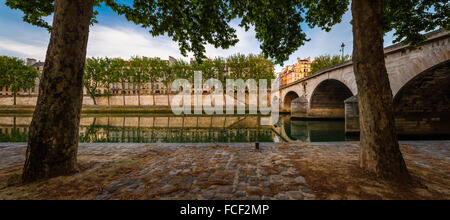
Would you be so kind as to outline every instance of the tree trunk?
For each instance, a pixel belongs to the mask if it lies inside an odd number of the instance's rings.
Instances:
[[[16,105],[16,102],[17,92],[14,92],[13,95],[13,105]]]
[[[110,102],[110,98],[109,87],[107,91],[108,107],[109,106],[111,106]]]
[[[93,14],[93,0],[56,0],[52,31],[46,57],[44,73],[40,82],[40,88],[38,100],[30,127],[28,144],[22,180],[26,183],[41,179],[74,173],[77,169],[77,155],[80,115],[82,103],[83,92],[82,79],[84,70],[89,30],[90,20]]]
[[[125,84],[126,83],[122,82],[122,92],[123,102],[123,106],[126,106],[125,95]]]
[[[167,94],[168,106],[170,107],[171,106],[170,103],[170,92],[171,92],[168,86],[166,86],[167,88]]]
[[[138,106],[142,105],[140,103],[140,93],[141,87],[139,84],[138,89]]]
[[[90,92],[92,91],[88,90],[88,93],[91,98],[92,98],[94,105],[97,105],[95,97],[95,92]]]
[[[353,31],[354,38],[353,61],[354,72],[358,89],[360,116],[361,138],[360,161],[360,166],[365,169],[374,173],[378,176],[389,180],[404,181],[409,181],[410,177],[400,150],[395,129],[395,125],[393,107],[393,97],[385,64],[383,44],[382,15],[383,9],[382,0],[362,0],[358,1],[352,1]]]

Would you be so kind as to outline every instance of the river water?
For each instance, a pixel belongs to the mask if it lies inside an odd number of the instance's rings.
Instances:
[[[83,116],[80,123],[80,142],[95,143],[100,143],[104,142],[113,143],[216,143],[265,142],[283,142],[300,141],[311,142],[342,141],[349,140],[344,134],[344,121],[295,121],[284,115],[275,126],[262,126],[260,122],[263,118],[259,116],[189,116],[159,115],[130,115],[120,116],[94,115],[92,116]],[[26,142],[28,137],[28,127],[31,121],[31,115],[26,116],[16,115],[5,115],[0,117],[0,142]]]
[[[360,139],[356,137],[345,136],[344,120],[317,120],[313,121],[301,120],[293,120],[288,116],[282,116],[275,126],[262,126],[260,122],[265,119],[264,117],[248,115],[238,116],[179,116],[158,114],[160,115],[83,115],[80,124],[80,142],[91,143],[236,143],[259,142],[323,142],[354,141]],[[31,121],[31,115],[2,115],[0,119],[0,142],[26,142],[28,137],[28,128]]]

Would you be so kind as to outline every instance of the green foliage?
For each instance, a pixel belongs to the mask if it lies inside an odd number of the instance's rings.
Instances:
[[[144,84],[149,82],[152,67],[151,65],[152,63],[149,58],[141,57],[133,57],[130,61],[130,68],[129,66],[132,75],[131,76],[131,80],[130,82],[136,85],[140,88]]]
[[[450,12],[450,5],[449,1],[437,0],[384,0],[384,9],[383,20],[384,24],[383,28],[385,32],[395,30],[394,35],[396,38],[393,42],[402,42],[404,44],[410,43],[416,45],[425,40],[426,40],[426,37],[420,33],[424,31],[427,32],[434,30],[439,27],[446,30],[450,30],[450,22],[449,18]]]
[[[255,55],[251,54],[248,56],[241,54],[237,54],[229,57],[226,60],[228,68],[230,69],[230,73],[227,78],[234,79],[242,78],[243,80],[250,79],[274,79],[274,65],[272,60],[267,59],[262,55]]]
[[[129,63],[126,61],[120,58],[112,58],[114,59],[110,59],[110,67],[107,71],[112,75],[113,83],[124,83],[129,82],[132,80],[133,74],[133,70],[129,67]]]
[[[126,61],[120,58],[88,58],[86,61],[86,67],[83,82],[84,87],[86,88],[89,96],[95,100],[95,97],[99,95],[96,91],[101,87],[110,88],[113,83],[121,83],[123,88],[124,83],[132,83],[140,88],[143,84],[161,82],[167,87],[177,78],[182,78],[193,82],[194,75],[194,71],[202,71],[203,79],[215,78],[220,80],[224,83],[224,79],[236,79],[240,78],[245,79],[274,79],[274,65],[272,60],[266,59],[262,54],[258,55],[251,54],[247,56],[240,54],[236,54],[225,59],[218,57],[211,59],[205,59],[201,62],[194,61],[191,65],[182,60],[177,60],[171,64],[167,61],[154,58],[140,57],[133,57],[130,61]]]
[[[114,71],[111,71],[112,67],[112,63],[113,59],[109,58],[103,58],[105,59],[100,59],[99,63],[100,73],[100,82],[103,84],[101,85],[107,89],[106,94],[108,97],[110,94],[111,85],[120,81],[119,80],[118,76],[115,73]]]
[[[346,55],[343,57],[339,55],[336,55],[332,56],[327,54],[326,55],[322,55],[315,58],[313,62],[311,64],[311,70],[310,74],[312,74],[319,71],[332,66],[351,60],[351,56],[350,55]]]
[[[188,51],[193,51],[198,61],[205,57],[205,44],[211,44],[217,47],[228,48],[235,45],[238,41],[235,30],[228,24],[232,19],[241,18],[240,26],[248,28],[254,27],[257,39],[261,42],[261,48],[264,56],[274,58],[277,64],[282,64],[292,53],[309,40],[304,32],[302,25],[307,24],[311,27],[319,27],[327,31],[334,25],[340,22],[343,15],[349,8],[349,0],[339,0],[335,1],[323,0],[280,0],[275,2],[270,0],[139,0],[129,1],[95,0],[95,6],[109,7],[118,14],[125,16],[128,20],[149,30],[151,36],[167,35],[179,44],[182,55],[186,55]],[[402,42],[416,44],[424,40],[424,36],[419,34],[423,31],[429,31],[438,28],[449,30],[449,22],[450,6],[447,0],[384,0],[385,11],[383,15],[385,32],[395,30],[396,41],[405,40]],[[43,18],[52,14],[54,0],[32,0],[28,1],[14,0],[6,0],[6,5],[14,9],[18,9],[24,12],[24,21],[42,27],[51,28]],[[92,23],[96,21],[94,16]]]
[[[16,93],[21,89],[26,90],[30,89],[35,86],[35,78],[39,77],[39,73],[36,69],[32,67],[26,66],[24,61],[18,58],[14,57],[0,56],[0,88],[7,86],[11,92]]]
[[[97,96],[97,88],[101,87],[101,83],[103,71],[103,69],[101,65],[101,58],[87,58],[86,63],[85,72],[83,78],[83,85],[86,89],[87,90],[87,94],[94,100],[95,100],[95,96]]]

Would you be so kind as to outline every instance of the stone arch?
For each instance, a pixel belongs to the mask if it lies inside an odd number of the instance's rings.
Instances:
[[[283,111],[286,112],[290,112],[291,110],[291,105],[294,100],[299,98],[300,97],[297,92],[293,91],[289,91],[284,97],[283,102]]]
[[[310,100],[310,109],[309,116],[313,117],[328,118],[344,118],[344,101],[349,98],[353,96],[352,91],[343,83],[338,80],[332,79],[326,79],[317,85],[312,94]]]
[[[413,78],[404,85],[395,96],[394,101],[394,108],[396,120],[397,133],[405,135],[416,135],[420,134],[433,135],[441,135],[450,136],[450,59],[424,71]]]

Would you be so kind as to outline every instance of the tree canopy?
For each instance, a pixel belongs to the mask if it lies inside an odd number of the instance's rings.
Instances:
[[[317,57],[316,56],[311,64],[311,70],[310,74],[312,74],[323,69],[351,60],[351,56],[350,55],[346,55],[343,57],[339,55],[334,55],[332,56],[328,54],[324,54],[326,55],[321,55]]]
[[[166,34],[179,44],[182,55],[193,52],[197,59],[205,58],[205,44],[210,44],[216,47],[228,48],[235,45],[238,41],[235,29],[230,26],[230,21],[237,18],[241,19],[240,26],[248,29],[253,26],[256,32],[256,38],[260,41],[263,54],[274,59],[276,63],[281,64],[294,52],[308,40],[302,25],[307,23],[311,28],[316,27],[329,31],[333,25],[340,22],[343,15],[349,8],[349,0],[330,1],[326,0],[281,0],[276,2],[268,0],[134,0],[129,2],[109,0],[94,0],[95,7],[109,7],[118,14],[126,17],[129,21],[148,29],[152,37]],[[425,39],[419,32],[433,30],[438,27],[449,30],[450,2],[443,0],[384,0],[383,27],[385,32],[393,31],[397,41],[416,44]],[[28,1],[14,0],[6,0],[6,5],[14,9],[18,9],[24,12],[23,20],[34,25],[50,29],[51,27],[43,18],[53,13],[54,0],[32,0]],[[96,22],[95,15],[91,23]]]
[[[0,56],[0,87],[4,87],[7,86],[11,92],[16,93],[21,89],[26,90],[31,88],[35,86],[35,79],[39,76],[39,72],[35,69],[26,65],[24,61],[18,58],[14,57]]]

